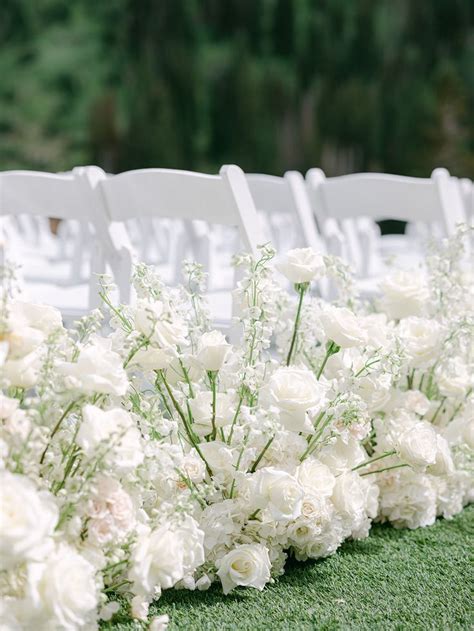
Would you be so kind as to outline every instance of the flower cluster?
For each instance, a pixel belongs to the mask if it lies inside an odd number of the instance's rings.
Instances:
[[[300,560],[330,556],[345,539],[367,537],[373,519],[389,520],[397,526],[415,527],[432,523],[438,513],[450,517],[472,498],[473,425],[466,409],[472,397],[472,362],[467,279],[458,256],[450,257],[455,314],[445,300],[444,279],[433,256],[427,277],[390,276],[383,284],[383,296],[376,305],[365,304],[355,294],[345,266],[308,249],[294,250],[274,267],[274,250],[264,245],[258,260],[246,255],[236,258],[241,278],[234,294],[235,318],[228,336],[212,328],[203,294],[204,275],[199,265],[186,263],[183,287],[166,288],[151,268],[139,264],[133,277],[137,299],[133,305],[113,305],[105,280],[102,286],[103,314],[95,312],[66,331],[57,310],[2,295],[0,318],[0,489],[2,618],[7,628],[70,629],[93,628],[99,619],[109,620],[124,606],[135,619],[147,621],[149,605],[167,588],[205,589],[217,581],[226,594],[240,586],[261,589],[283,572],[288,554]],[[321,281],[339,285],[339,298],[331,304],[318,297]],[[278,272],[294,284],[295,294],[280,288]],[[151,620],[150,629],[165,629],[166,616]]]

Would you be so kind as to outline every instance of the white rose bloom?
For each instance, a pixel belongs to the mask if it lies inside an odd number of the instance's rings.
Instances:
[[[336,480],[329,467],[311,457],[305,460],[298,468],[296,474],[296,478],[307,494],[314,495],[319,498],[331,497]]]
[[[301,513],[302,502],[304,495],[304,490],[295,477],[284,471],[270,467],[260,469],[254,474],[253,481],[253,496],[251,500],[257,508],[268,509],[275,520],[282,521],[289,521],[298,517]]]
[[[291,282],[295,284],[306,283],[322,277],[325,273],[325,264],[322,256],[314,251],[312,248],[297,248],[287,252],[285,259],[275,267]]]
[[[428,467],[427,472],[434,475],[449,475],[454,473],[455,469],[449,445],[445,438],[438,434],[436,437],[437,443],[436,459],[434,464]]]
[[[68,631],[74,631],[91,623],[99,601],[95,575],[96,571],[94,566],[69,545],[62,543],[41,563],[32,563],[28,566],[27,585],[28,600],[37,614],[37,619],[51,620],[51,628],[59,628]]]
[[[349,348],[359,346],[366,344],[368,339],[366,331],[363,324],[355,314],[347,308],[343,308],[330,305],[326,305],[319,315],[319,319],[327,339],[333,341],[342,348]]]
[[[430,296],[425,276],[417,272],[400,270],[385,278],[380,285],[383,295],[381,302],[381,307],[391,319],[400,319],[412,316],[420,316],[424,314]]]
[[[366,452],[361,446],[359,441],[350,436],[347,441],[339,437],[335,442],[323,448],[318,455],[320,461],[327,465],[334,475],[343,473],[353,468],[368,459]]]
[[[0,394],[0,419],[4,420],[7,419],[18,409],[19,403],[17,399],[10,398]]]
[[[380,489],[379,504],[379,514],[382,519],[387,519],[397,528],[408,528],[413,529],[430,525],[434,523],[436,518],[436,488],[432,481],[434,477],[419,473],[407,467],[382,473],[377,476],[377,481]]]
[[[52,333],[55,329],[62,328],[62,317],[60,311],[52,306],[19,301],[13,301],[10,306],[10,321],[25,326],[31,326],[41,331],[46,335]]]
[[[235,463],[237,456],[229,447],[226,443],[215,440],[208,442],[204,442],[199,445],[200,449],[213,472],[215,474],[219,472],[224,473],[234,473],[235,469]]]
[[[150,622],[149,627],[148,626],[149,631],[166,631],[169,623],[169,616],[165,614],[158,616],[154,617]]]
[[[188,330],[185,322],[177,313],[168,311],[162,302],[158,301],[151,301],[142,299],[138,301],[135,316],[135,328],[144,335],[149,338],[150,342],[163,348],[179,346],[185,346],[187,343]]]
[[[271,566],[268,551],[265,546],[258,544],[245,544],[236,547],[219,560],[217,574],[221,581],[224,594],[227,594],[237,586],[253,587],[261,591],[270,579],[270,570]]]
[[[131,360],[129,366],[138,366],[146,371],[159,370],[168,368],[174,359],[174,355],[169,348],[162,349],[151,346],[147,348],[142,348],[137,351]]]
[[[12,568],[26,560],[41,560],[52,548],[52,536],[58,520],[59,512],[53,496],[47,491],[38,491],[31,480],[24,476],[3,470],[0,474],[0,522],[1,526],[0,549],[0,569],[7,569]]]
[[[279,408],[280,412],[280,421],[285,428],[294,432],[311,431],[312,427],[307,417],[307,411],[315,407],[322,408],[326,403],[326,388],[322,383],[318,382],[313,372],[305,368],[279,367],[270,378],[262,393],[265,400]]]
[[[463,397],[469,388],[473,383],[473,376],[467,365],[459,357],[455,357],[448,360],[448,362],[436,371],[437,385],[442,396],[451,397]]]
[[[398,437],[396,443],[397,452],[402,461],[416,468],[423,468],[435,464],[438,450],[437,435],[435,430],[428,422],[422,421],[418,421],[402,432]]]
[[[8,344],[8,358],[12,360],[16,360],[20,359],[36,350],[45,340],[45,334],[36,328],[25,326],[16,326],[10,330],[10,332],[5,334],[3,338]]]
[[[126,373],[123,368],[120,356],[115,352],[111,350],[111,340],[96,337],[93,341],[82,349],[76,362],[63,362],[57,367],[67,378],[68,384],[71,388],[87,394],[97,393],[112,394],[123,396],[128,388],[128,381]]]
[[[409,390],[403,393],[400,393],[400,399],[399,403],[407,410],[415,413],[423,417],[429,410],[431,405],[429,400],[421,391],[417,390]]]
[[[225,336],[219,331],[213,330],[202,335],[198,343],[197,360],[206,371],[219,371],[229,354],[231,346],[226,340]]]
[[[83,420],[78,431],[76,442],[83,450],[87,456],[93,456],[101,445],[106,445],[110,448],[105,455],[106,462],[114,463],[117,467],[124,469],[134,468],[143,462],[144,457],[141,442],[140,434],[129,413],[124,410],[117,408],[105,411],[95,406],[85,405],[82,411]]]
[[[411,368],[421,368],[426,366],[435,359],[438,352],[441,340],[441,326],[434,320],[415,317],[410,317],[401,320],[397,328],[398,335],[401,339],[402,345],[410,361]]]
[[[189,403],[194,421],[193,428],[199,436],[204,436],[210,433],[212,429],[212,392],[208,391],[204,391],[197,394],[194,398],[189,400]],[[232,422],[235,412],[235,398],[232,394],[224,393],[216,393],[215,422],[215,427],[224,427]]]
[[[144,527],[132,549],[131,564],[128,576],[134,584],[134,590],[137,595],[152,595],[155,589],[169,589],[204,562],[204,550],[203,546],[204,534],[198,527],[194,519],[188,515],[181,525],[173,529],[172,525],[168,523],[153,530]]]
[[[2,376],[9,385],[27,389],[32,387],[36,384],[41,366],[41,360],[36,350],[20,359],[7,360],[2,367]]]

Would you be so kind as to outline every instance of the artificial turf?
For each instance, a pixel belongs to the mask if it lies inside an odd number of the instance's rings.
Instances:
[[[473,556],[474,504],[452,520],[440,520],[433,526],[416,530],[397,530],[387,525],[375,525],[368,539],[344,544],[332,557],[323,560],[301,563],[289,561],[286,574],[260,592],[252,589],[239,589],[225,597],[216,585],[206,593],[168,590],[151,609],[155,615],[165,613],[170,615],[169,630],[243,631],[316,630],[326,631],[343,629],[382,630],[457,630],[474,628],[474,615],[471,602],[473,593]],[[119,619],[102,627],[112,631],[129,631],[142,627]]]

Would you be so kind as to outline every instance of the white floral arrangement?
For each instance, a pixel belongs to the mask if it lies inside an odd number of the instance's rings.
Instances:
[[[433,523],[437,515],[451,517],[473,498],[474,426],[472,416],[472,279],[461,264],[466,228],[429,258],[426,275],[397,273],[383,280],[381,299],[372,305],[358,300],[349,270],[338,260],[306,249],[293,250],[275,267],[272,247],[263,246],[258,261],[247,255],[235,259],[242,278],[233,296],[238,314],[228,339],[211,326],[204,295],[205,277],[199,265],[185,264],[184,286],[168,289],[150,268],[139,264],[134,275],[135,305],[113,305],[106,279],[102,280],[103,311],[95,311],[67,331],[56,308],[19,301],[6,268],[0,308],[0,514],[1,614],[4,629],[92,629],[124,608],[155,631],[166,628],[166,615],[148,620],[148,605],[170,587],[204,590],[217,581],[225,594],[240,586],[260,589],[283,573],[288,554],[300,560],[329,556],[347,539],[367,538],[373,520],[388,520],[396,526],[413,528]],[[318,287],[323,278],[338,288],[338,299],[331,304],[318,297]],[[295,293],[285,291],[276,280],[279,272],[293,284]]]

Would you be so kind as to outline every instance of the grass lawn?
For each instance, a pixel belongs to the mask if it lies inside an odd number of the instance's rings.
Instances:
[[[156,613],[168,613],[171,619],[168,630],[208,630],[267,631],[316,629],[323,631],[342,629],[386,630],[391,629],[416,631],[429,629],[438,630],[473,629],[474,617],[471,601],[473,593],[473,562],[474,505],[450,521],[440,519],[434,526],[413,531],[394,529],[388,525],[374,527],[368,540],[345,543],[334,556],[326,559],[302,564],[290,561],[285,575],[261,592],[251,589],[234,591],[225,598],[216,586],[206,593],[168,590],[152,610]],[[136,625],[119,621],[102,626],[114,631],[131,631]]]

